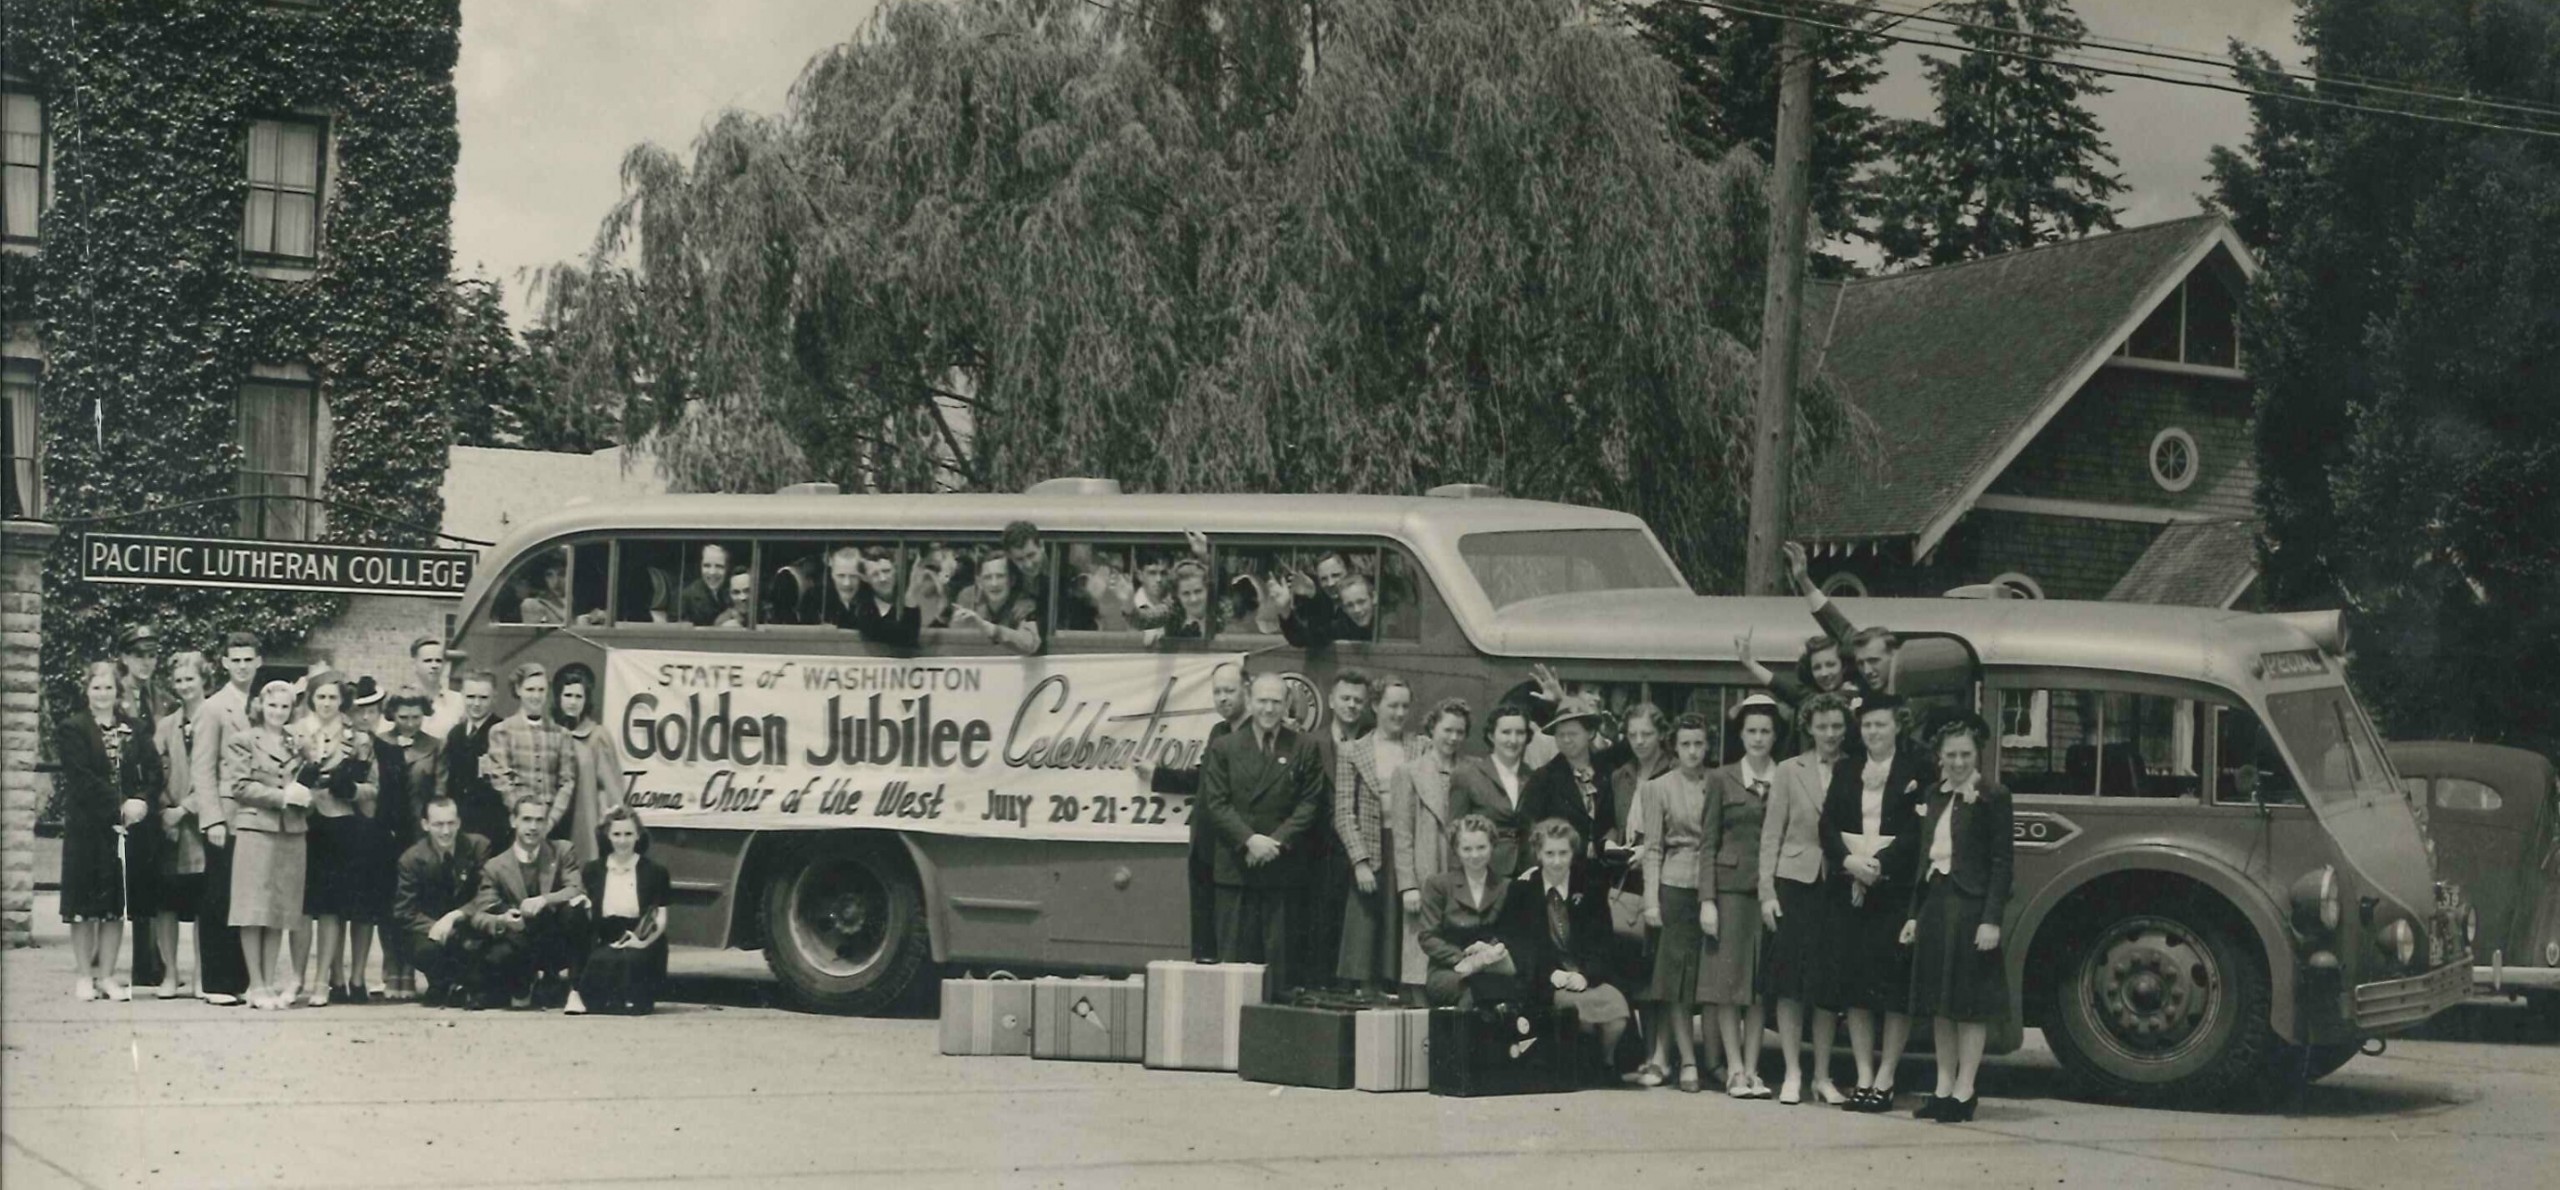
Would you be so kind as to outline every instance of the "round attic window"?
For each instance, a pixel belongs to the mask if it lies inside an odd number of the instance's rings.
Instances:
[[[2181,428],[2172,427],[2161,431],[2152,442],[2149,452],[2149,465],[2151,476],[2162,489],[2171,492],[2184,492],[2194,481],[2200,468],[2199,448],[2193,436]]]

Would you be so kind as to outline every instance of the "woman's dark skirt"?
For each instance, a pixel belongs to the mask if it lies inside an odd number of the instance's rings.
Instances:
[[[2004,1016],[2008,1008],[2001,950],[1982,951],[1974,945],[1974,934],[1984,911],[1983,899],[1963,893],[1951,879],[1931,879],[1924,892],[1913,947],[1910,1012],[1914,1018],[1944,1018],[1967,1022],[1989,1022]]]
[[[1774,883],[1781,915],[1776,929],[1764,934],[1757,990],[1764,999],[1784,999],[1816,1004],[1822,999],[1822,973],[1829,960],[1830,931],[1826,928],[1832,902],[1823,884],[1779,878]]]
[[[1346,983],[1398,983],[1401,974],[1403,934],[1401,903],[1389,871],[1382,865],[1377,870],[1377,891],[1365,895],[1352,886],[1345,901],[1337,960],[1337,976]]]
[[[333,818],[314,816],[309,821],[309,846],[303,911],[309,916],[329,916],[355,922],[378,922],[387,917],[396,856],[391,854],[389,837],[370,819],[353,814]]]
[[[1656,935],[1651,976],[1638,998],[1655,1003],[1693,1004],[1697,1002],[1705,940],[1699,925],[1701,898],[1696,889],[1664,885],[1659,891],[1663,924]]]
[[[134,921],[148,920],[167,907],[168,891],[165,877],[160,873],[164,865],[163,851],[168,845],[154,818],[147,816],[144,821],[127,828],[125,839],[124,876],[126,885],[125,908],[127,915]]]
[[[65,922],[122,920],[125,916],[126,894],[125,879],[119,866],[115,832],[110,828],[91,828],[67,827],[62,838],[62,861],[59,881],[61,917]]]
[[[1831,937],[1826,946],[1830,956],[1819,984],[1824,994],[1816,998],[1817,1006],[1838,1011],[1855,1009],[1899,1013],[1909,1008],[1910,951],[1899,942],[1908,906],[1908,890],[1893,882],[1869,887],[1861,904],[1850,903],[1856,881],[1844,875],[1830,879],[1830,908],[1825,927]]]
[[[614,948],[609,944],[637,927],[638,919],[611,916],[597,921],[594,937],[599,941],[590,951],[578,975],[577,992],[591,1012],[631,1011],[643,1014],[652,1010],[666,971],[667,949],[664,937],[645,949]]]

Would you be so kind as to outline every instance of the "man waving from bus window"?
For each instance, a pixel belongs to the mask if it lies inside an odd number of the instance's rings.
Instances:
[[[1250,722],[1210,745],[1201,769],[1202,800],[1216,838],[1214,861],[1217,948],[1220,960],[1265,963],[1272,988],[1292,988],[1297,974],[1290,963],[1290,906],[1306,879],[1302,840],[1326,807],[1326,778],[1318,745],[1284,723],[1288,689],[1279,674],[1264,674],[1254,678],[1249,702]]]

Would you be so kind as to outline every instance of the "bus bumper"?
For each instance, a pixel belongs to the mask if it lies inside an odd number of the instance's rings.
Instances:
[[[2474,988],[2493,993],[2502,993],[2518,991],[2543,991],[2560,989],[2560,967],[2523,967],[2495,964],[2472,967]]]
[[[2371,1035],[2394,1032],[2413,1026],[2468,997],[2474,972],[2466,956],[2420,976],[2355,985],[2352,998],[2353,1018],[2357,1031]]]

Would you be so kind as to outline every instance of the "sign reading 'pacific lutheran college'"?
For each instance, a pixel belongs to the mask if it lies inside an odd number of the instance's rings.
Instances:
[[[82,575],[90,582],[304,591],[455,598],[465,592],[476,557],[468,552],[331,544],[91,533],[82,542]]]

